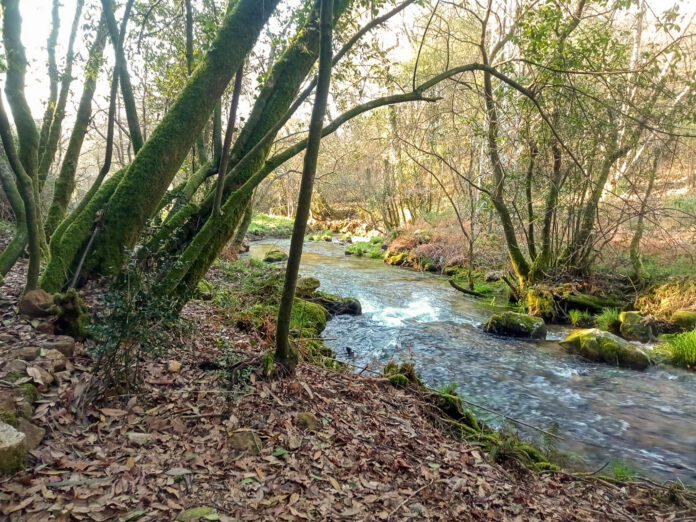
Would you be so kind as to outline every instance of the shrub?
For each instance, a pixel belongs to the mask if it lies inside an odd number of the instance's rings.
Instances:
[[[616,325],[620,323],[619,318],[619,310],[616,308],[604,308],[601,313],[595,316],[595,322],[598,329],[605,331],[610,331],[616,328]]]
[[[668,337],[665,349],[674,364],[683,367],[692,369],[696,367],[696,330],[673,335]]]
[[[568,312],[569,318],[573,326],[584,326],[589,323],[592,319],[592,315],[588,312],[584,310],[579,310],[573,309]]]

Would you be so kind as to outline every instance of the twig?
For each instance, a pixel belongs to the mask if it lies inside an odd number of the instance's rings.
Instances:
[[[486,297],[482,293],[471,290],[466,289],[457,284],[454,280],[450,279],[448,281],[450,285],[451,286],[455,289],[465,294],[480,298]]]
[[[433,484],[433,480],[432,479],[429,483],[423,486],[417,490],[400,504],[391,512],[389,514],[387,518],[388,521],[400,508],[401,508],[410,500],[421,491],[426,488]]]

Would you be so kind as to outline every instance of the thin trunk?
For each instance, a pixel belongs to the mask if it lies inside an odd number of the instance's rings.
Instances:
[[[227,167],[230,154],[230,150],[233,134],[235,129],[237,110],[241,92],[243,75],[243,65],[241,65],[236,73],[232,100],[226,130],[220,161],[218,168],[218,177],[213,215],[218,215],[220,212],[224,187],[225,175],[227,171]]]
[[[53,200],[44,224],[45,235],[49,238],[64,218],[69,203],[75,188],[75,175],[80,155],[91,117],[92,109],[92,102],[96,88],[98,75],[106,39],[106,32],[103,17],[96,34],[96,38],[91,47],[85,70],[85,79],[82,95],[79,104],[74,125],[59,174],[55,184]]]
[[[140,128],[138,114],[124,52],[123,48],[125,40],[127,25],[134,0],[128,0],[125,9],[120,29],[120,31],[114,14],[113,0],[102,0],[103,12],[106,18],[107,26],[115,53],[117,66],[119,73],[119,80],[121,87],[121,92],[126,112],[131,144],[136,155],[142,147],[144,142]]]
[[[0,184],[15,216],[15,234],[10,242],[0,254],[0,281],[14,265],[23,252],[28,239],[28,233],[24,203],[18,190],[13,172],[7,161],[4,150],[4,147],[0,146]]]
[[[37,285],[41,261],[41,242],[40,225],[38,217],[33,180],[26,171],[15,148],[10,124],[0,95],[0,134],[9,164],[15,175],[18,190],[24,203],[28,233],[29,251],[29,263],[25,288],[25,292],[35,289]]]
[[[332,46],[333,0],[321,0],[319,76],[314,104],[310,123],[307,150],[305,154],[302,178],[285,277],[284,286],[279,308],[276,336],[275,360],[293,374],[298,361],[298,355],[289,344],[290,317],[293,305],[306,227],[310,209],[314,181],[322,132],[323,121],[326,109],[331,77]]]
[[[538,154],[538,149],[536,143],[530,143],[530,158],[527,172],[525,180],[525,189],[527,208],[527,216],[528,222],[527,229],[527,236],[528,248],[531,260],[534,261],[537,257],[535,236],[534,223],[533,197],[532,193],[533,189],[532,185],[535,163],[536,158]]]
[[[644,222],[649,200],[653,190],[656,177],[658,164],[661,156],[661,151],[656,150],[648,180],[648,184],[644,196],[642,200],[634,234],[630,246],[629,253],[634,275],[638,282],[642,284],[647,280],[648,274],[644,267],[641,250],[641,243],[645,228]]]
[[[38,175],[39,179],[39,189],[42,190],[44,184],[51,166],[54,160],[62,130],[62,125],[65,114],[65,110],[73,78],[72,73],[72,68],[74,60],[74,45],[79,23],[81,16],[84,3],[84,0],[78,0],[76,4],[74,16],[71,28],[66,56],[65,68],[62,74],[60,86],[60,93],[56,102],[51,121],[50,127],[40,158]]]
[[[59,0],[53,0],[52,7],[52,21],[51,30],[48,37],[47,44],[49,88],[49,97],[47,101],[40,133],[39,148],[39,158],[43,154],[55,108],[56,102],[58,95],[58,88],[59,76],[56,58],[56,48],[60,27],[60,21],[59,12],[60,4]]]

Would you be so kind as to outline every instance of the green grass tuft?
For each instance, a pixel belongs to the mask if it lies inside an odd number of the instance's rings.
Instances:
[[[615,324],[619,323],[619,310],[616,308],[604,308],[601,313],[595,316],[595,322],[598,329],[605,331],[610,331]]]
[[[695,330],[668,336],[666,340],[666,344],[660,347],[661,351],[665,352],[670,357],[672,364],[689,369],[696,369],[696,330]]]

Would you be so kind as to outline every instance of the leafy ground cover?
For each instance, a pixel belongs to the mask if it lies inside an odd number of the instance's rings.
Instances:
[[[193,325],[164,356],[142,360],[143,385],[135,395],[96,401],[91,394],[99,382],[91,370],[91,360],[79,346],[58,380],[40,397],[32,420],[48,431],[43,443],[30,453],[25,470],[0,480],[0,512],[10,520],[182,520],[195,515],[222,520],[403,520],[417,518],[440,520],[505,520],[509,519],[606,520],[685,518],[696,513],[685,492],[636,480],[620,483],[557,471],[540,473],[496,465],[477,446],[456,440],[428,422],[424,409],[430,407],[407,388],[395,388],[388,378],[337,372],[301,362],[296,379],[266,381],[254,370],[234,373],[237,361],[260,356],[272,346],[257,330],[241,331],[230,317],[231,309],[211,301],[192,301],[182,314]],[[0,334],[6,345],[30,345],[38,334],[30,325],[17,318],[15,309],[19,278],[9,278],[1,291],[6,297]]]
[[[292,219],[280,216],[274,216],[262,213],[255,213],[250,224],[247,232],[249,236],[256,239],[267,238],[288,238],[291,236],[294,222]]]

